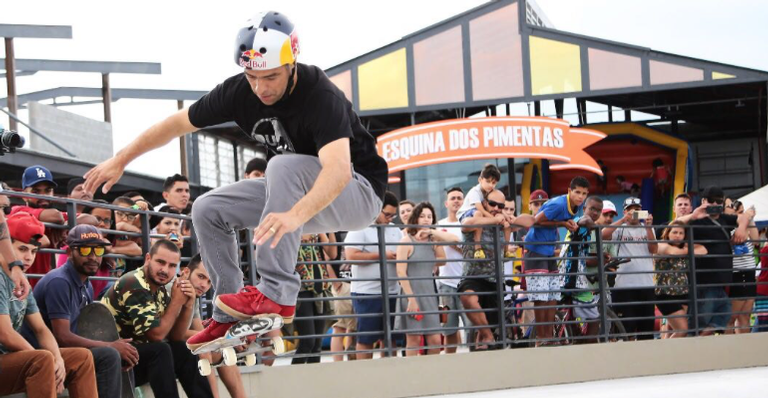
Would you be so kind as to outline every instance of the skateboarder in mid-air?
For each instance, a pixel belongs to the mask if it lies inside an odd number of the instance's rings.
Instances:
[[[300,281],[294,270],[301,235],[346,230],[358,230],[369,226],[381,210],[388,172],[386,162],[376,153],[375,140],[365,129],[343,93],[317,67],[298,63],[299,41],[293,23],[283,14],[270,11],[253,16],[238,32],[234,49],[234,61],[245,70],[220,84],[189,108],[180,111],[151,127],[112,158],[98,165],[86,174],[86,189],[92,191],[104,182],[105,193],[118,181],[127,165],[142,154],[166,144],[173,139],[207,126],[233,121],[255,140],[267,146],[270,158],[264,179],[248,179],[211,191],[194,201],[192,216],[204,263],[210,274],[216,294],[213,321],[203,330],[186,341],[191,350],[222,336],[237,321],[268,313],[280,314],[288,324],[293,320]],[[243,287],[235,229],[258,227],[254,235],[257,245],[256,262],[261,279],[256,286]]]

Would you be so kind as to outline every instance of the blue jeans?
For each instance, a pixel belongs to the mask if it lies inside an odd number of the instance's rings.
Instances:
[[[731,316],[731,302],[723,287],[700,287],[697,291],[698,326],[700,329],[711,328],[724,330],[727,326]],[[694,325],[689,325],[692,330]]]

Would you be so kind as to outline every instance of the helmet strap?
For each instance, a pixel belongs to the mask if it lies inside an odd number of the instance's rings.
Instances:
[[[290,94],[294,86],[294,82],[296,74],[297,66],[295,60],[292,66],[292,70],[289,78],[287,84],[284,94],[278,102],[282,102],[286,100]]]

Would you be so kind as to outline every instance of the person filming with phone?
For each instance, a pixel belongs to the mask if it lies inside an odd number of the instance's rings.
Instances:
[[[654,263],[651,255],[657,252],[658,246],[653,228],[653,217],[648,211],[642,210],[641,200],[636,197],[629,197],[623,202],[624,216],[603,230],[602,235],[603,239],[615,241],[616,257],[621,258],[629,258],[631,261],[619,267],[615,285],[616,290],[612,291],[615,312],[621,317],[627,333],[634,334],[633,338],[640,340],[653,339],[655,308],[654,304],[655,296],[654,289],[655,285],[653,276],[654,268]]]
[[[702,204],[689,215],[676,219],[692,226],[693,240],[707,248],[708,256],[696,256],[695,260],[697,291],[698,326],[702,331],[700,335],[707,336],[726,329],[731,316],[731,304],[725,286],[732,283],[733,271],[732,244],[741,244],[746,240],[748,224],[755,216],[755,209],[750,209],[739,215],[724,214],[724,193],[720,187],[709,186],[701,194]],[[688,328],[692,329],[697,325],[691,324]]]

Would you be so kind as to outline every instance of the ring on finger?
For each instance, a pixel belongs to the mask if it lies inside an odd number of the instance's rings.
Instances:
[[[270,227],[269,230],[273,235],[274,233],[275,235],[276,231],[274,227]]]

